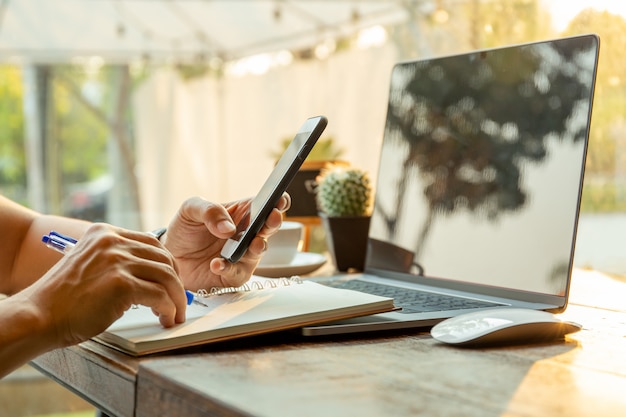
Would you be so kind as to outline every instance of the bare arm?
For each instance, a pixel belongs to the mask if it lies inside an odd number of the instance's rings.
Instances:
[[[173,257],[155,238],[145,233],[131,231],[103,224],[94,224],[60,217],[40,215],[0,197],[0,228],[4,233],[0,255],[0,289],[11,296],[0,302],[0,377],[38,355],[51,349],[72,345],[88,339],[103,331],[133,304],[150,305],[163,326],[168,327],[185,320],[186,300],[182,284],[176,271]],[[41,237],[54,229],[81,239],[69,255],[63,256],[47,248],[41,241]]]
[[[0,254],[0,293],[11,295],[30,285],[41,276],[60,259],[61,255],[45,247],[41,241],[42,236],[54,230],[76,237],[81,237],[90,224],[84,221],[55,216],[41,215],[0,196],[0,230],[2,230],[2,240]]]
[[[19,294],[0,301],[0,379],[23,364],[45,352],[60,346],[53,329],[47,327],[35,305],[24,301]]]
[[[0,229],[3,233],[0,249],[0,292],[11,295],[0,303],[0,377],[40,354],[52,349],[76,344],[102,332],[134,303],[152,307],[162,325],[168,327],[185,320],[186,299],[181,278],[190,289],[216,285],[238,285],[250,277],[265,248],[263,240],[280,228],[282,212],[289,208],[290,199],[287,194],[272,213],[244,256],[237,264],[231,264],[219,257],[224,241],[235,232],[232,216],[238,220],[249,205],[245,200],[221,206],[197,198],[187,199],[169,226],[164,246],[154,237],[146,233],[130,231],[104,224],[93,224],[61,217],[42,215],[24,208],[0,196]],[[53,230],[78,238],[79,242],[68,255],[63,256],[47,248],[40,238]],[[182,270],[180,279],[176,268]]]

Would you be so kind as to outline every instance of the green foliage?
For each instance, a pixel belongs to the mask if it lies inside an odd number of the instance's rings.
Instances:
[[[615,212],[626,211],[626,187],[614,181],[626,168],[626,145],[624,117],[626,113],[626,84],[624,76],[624,54],[626,50],[626,21],[623,17],[604,11],[595,10],[590,8],[583,11],[574,18],[563,35],[571,35],[579,33],[597,33],[601,39],[600,55],[597,76],[588,153],[586,165],[586,178],[582,198],[581,211],[586,212]]]
[[[187,64],[179,64],[176,66],[176,70],[183,80],[188,81],[195,79],[202,78],[207,76],[212,75],[219,77],[221,74],[221,70],[214,70],[207,64],[203,62],[197,62],[199,63]]]
[[[48,414],[36,416],[33,417],[92,417],[95,415],[95,411],[91,409],[88,409],[90,410],[71,412],[63,412],[52,414]]]
[[[0,186],[13,185],[25,185],[26,179],[25,158],[23,142],[24,132],[24,121],[22,107],[22,87],[21,74],[18,68],[11,66],[0,66]]]
[[[619,185],[612,182],[607,182],[596,184],[587,182],[584,186],[582,195],[581,212],[595,213],[626,212],[626,184]]]
[[[105,83],[100,80],[88,80],[84,72],[67,67],[55,67],[52,73],[51,98],[48,122],[46,126],[47,142],[44,152],[50,163],[59,167],[60,175],[64,183],[72,183],[88,181],[106,172],[107,168],[107,127],[98,119],[60,83],[54,81],[55,71],[61,73],[70,78],[78,85],[84,86],[89,82],[98,84],[98,88],[105,89]],[[22,79],[19,68],[3,64],[0,68],[0,186],[5,190],[26,186],[26,161],[24,140],[25,136],[24,127]],[[49,161],[51,154],[59,159],[53,162]]]
[[[325,138],[320,138],[314,146],[306,159],[308,161],[331,161],[336,160],[343,154],[344,150],[336,146],[332,137],[327,137]],[[282,154],[292,141],[293,137],[287,137],[282,140],[279,151],[273,152],[270,155],[275,159],[279,159]]]
[[[466,14],[471,18],[474,28],[471,34],[475,49],[490,48],[510,44],[522,43],[534,40],[546,39],[551,37],[550,28],[550,17],[548,12],[540,6],[540,0],[532,0],[512,1],[502,1],[480,2],[480,6],[475,2],[465,2]]]
[[[569,35],[585,32],[597,33],[601,39],[600,55],[598,68],[589,148],[586,167],[588,177],[607,175],[613,175],[620,167],[623,171],[626,148],[624,141],[624,116],[626,112],[626,84],[624,74],[624,63],[626,47],[626,20],[622,17],[607,12],[587,9],[582,12],[570,23],[564,35]]]
[[[51,132],[54,137],[50,139],[58,142],[61,173],[64,183],[69,184],[89,181],[107,172],[107,150],[108,128],[100,119],[96,118],[90,110],[68,90],[67,86],[63,83],[53,82],[52,88],[54,100],[54,106]],[[88,86],[99,93],[100,102],[92,103],[98,107],[104,107],[108,99],[107,94],[107,73],[106,69],[101,70],[99,76],[88,79],[84,73],[66,68],[57,67],[55,71],[62,72],[76,84],[84,89]]]
[[[334,164],[330,164],[322,170],[317,180],[318,185],[316,195],[318,206],[321,211],[332,217],[349,216],[362,216],[370,214],[372,192],[370,180],[366,172],[358,169],[343,165]]]

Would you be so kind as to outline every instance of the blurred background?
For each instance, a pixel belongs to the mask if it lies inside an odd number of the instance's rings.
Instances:
[[[600,270],[620,280],[626,273],[626,55],[626,3],[608,0],[238,0],[0,0],[0,191],[3,195],[40,211],[106,222],[146,231],[165,225],[183,200],[196,194],[220,203],[253,195],[269,173],[286,140],[292,136],[308,116],[323,114],[330,120],[324,136],[334,155],[375,175],[385,118],[390,71],[395,62],[591,32],[601,35],[600,60],[576,254],[576,267]],[[87,404],[70,397],[63,388],[46,386],[37,374],[25,369],[0,383],[0,416],[40,415],[60,410],[81,411],[94,415]],[[28,398],[21,402],[15,392],[20,387],[31,387]],[[36,407],[33,398],[43,399]]]

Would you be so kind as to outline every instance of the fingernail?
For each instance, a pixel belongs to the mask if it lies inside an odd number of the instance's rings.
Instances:
[[[227,220],[223,220],[219,222],[217,226],[218,230],[222,233],[228,233],[232,232],[236,229],[235,225],[231,222]]]

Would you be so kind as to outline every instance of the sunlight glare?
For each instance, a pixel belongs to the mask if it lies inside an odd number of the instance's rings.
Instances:
[[[357,42],[357,47],[360,49],[366,49],[371,47],[383,45],[387,39],[387,33],[384,27],[377,25],[372,27],[361,30],[358,35]]]

